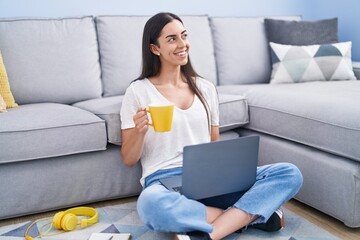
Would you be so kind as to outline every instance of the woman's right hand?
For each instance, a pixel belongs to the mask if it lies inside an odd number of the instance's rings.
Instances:
[[[149,121],[146,108],[138,108],[137,112],[136,113],[133,118],[133,120],[135,124],[135,130],[139,133],[143,133],[144,135],[147,131],[149,126]]]
[[[134,128],[124,129],[122,131],[122,143],[121,152],[123,161],[126,165],[130,167],[136,164],[139,160],[142,154],[144,142],[145,135],[148,130],[149,124],[146,108],[138,108],[137,112],[134,114],[133,119],[135,126]]]

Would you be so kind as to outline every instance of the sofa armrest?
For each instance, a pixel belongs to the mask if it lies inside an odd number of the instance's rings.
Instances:
[[[360,62],[354,62],[352,63],[353,67],[353,70],[355,74],[356,78],[356,79],[360,80]]]

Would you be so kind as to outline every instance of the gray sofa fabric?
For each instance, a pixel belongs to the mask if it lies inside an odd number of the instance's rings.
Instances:
[[[219,98],[219,110],[220,120],[219,118],[220,126],[220,132],[225,132],[236,128],[248,123],[249,121],[248,107],[246,99],[241,95],[235,94],[237,95],[227,94],[218,94]]]
[[[70,156],[53,157],[49,158],[5,164],[0,164],[0,218],[5,218],[69,207],[77,205],[85,205],[91,202],[137,195],[141,190],[141,186],[139,182],[141,175],[141,169],[140,165],[130,168],[126,167],[119,156],[119,146],[108,145],[106,151],[99,151],[80,154],[74,154]]]
[[[123,97],[124,96],[116,96],[112,97],[108,97],[80,102],[73,105],[77,107],[93,113],[106,122],[106,125],[108,142],[117,145],[121,145],[121,123],[120,114],[119,114]],[[219,101],[220,123],[220,131],[225,132],[229,130],[234,129],[247,123],[248,123],[248,111],[246,99],[240,95],[224,94],[219,94]]]
[[[103,16],[98,16],[96,19],[98,37],[101,60],[101,66],[103,86],[103,94],[105,97],[124,94],[126,89],[132,81],[138,77],[140,72],[142,55],[141,54],[141,48],[142,30],[148,17],[133,16],[129,17]]]
[[[360,62],[353,62],[353,68],[356,79],[360,80]]]
[[[68,105],[52,103],[41,103],[37,104],[31,104],[21,105],[17,108],[9,109],[6,114],[0,114],[0,141],[1,151],[0,164],[5,163],[60,156],[93,151],[104,150],[107,143],[105,129],[105,122],[89,112]]]
[[[69,104],[88,99],[97,98],[101,97],[102,91],[101,89],[100,68],[97,39],[94,22],[92,17],[83,17],[79,18],[53,19],[11,19],[13,20],[0,19],[0,47],[7,73],[11,83],[11,90],[18,104],[24,104],[46,102],[53,102]]]
[[[120,111],[123,95],[120,96],[106,97],[98,99],[94,99],[76,103],[73,106],[83,109],[92,113],[96,115],[102,119],[106,122],[106,129],[107,141],[112,144],[121,145],[121,128]]]
[[[345,223],[347,226],[356,227],[360,227],[360,212],[359,214],[360,204],[359,198],[360,192],[360,163],[334,154],[324,152],[314,148],[278,137],[242,128],[239,132],[240,136],[253,135],[260,135],[260,142],[259,161],[260,165],[281,162],[289,162],[295,164],[305,174],[303,186],[296,198],[302,202],[322,211],[329,215],[334,217]],[[311,133],[311,131],[306,132]]]
[[[120,94],[124,94],[126,89],[132,81],[140,75],[142,54],[141,56],[141,42],[144,25],[150,16],[97,16],[96,20],[101,60],[102,75],[104,90],[103,96],[112,96]],[[190,56],[193,63],[194,67],[202,77],[216,84],[216,70],[211,31],[209,27],[209,23],[208,16],[183,16],[182,19],[189,35],[189,40],[191,44]]]
[[[218,84],[222,85],[264,83],[268,83],[270,79],[271,69],[269,48],[268,47],[264,24],[264,17],[212,17],[210,21],[212,31],[215,50],[216,61],[218,72]],[[294,16],[292,17],[283,17],[279,19],[299,20],[302,18]]]
[[[328,152],[355,160],[360,162],[360,150],[359,146],[360,132],[360,96],[359,92],[360,86],[360,81],[334,81],[323,84],[320,82],[314,82],[294,84],[282,84],[278,85],[270,84],[226,86],[220,86],[217,91],[243,95],[247,99],[250,110],[250,123],[244,127],[261,132],[266,133],[313,147]]]

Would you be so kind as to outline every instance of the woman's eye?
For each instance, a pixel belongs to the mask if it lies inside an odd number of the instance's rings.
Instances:
[[[171,42],[175,41],[175,37],[171,37],[171,39],[170,37],[168,41]]]

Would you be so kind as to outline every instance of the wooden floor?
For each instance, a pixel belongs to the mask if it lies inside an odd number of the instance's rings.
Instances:
[[[360,240],[360,228],[351,228],[347,227],[341,222],[329,216],[295,200],[292,200],[285,205],[286,208],[292,211],[306,219],[312,223],[326,230],[332,234],[344,240]],[[285,218],[286,220],[286,215]]]
[[[360,240],[360,228],[355,229],[347,227],[341,222],[333,218],[310,207],[295,200],[292,200],[286,204],[285,203],[285,207],[306,219],[312,223],[315,224],[341,239],[348,240]],[[52,217],[57,211],[43,213],[27,216],[5,220],[0,220],[0,227],[3,226],[42,218],[47,217]],[[96,208],[108,206],[133,201],[137,199],[135,197],[129,198],[107,201],[91,204],[87,204],[87,206]],[[286,221],[286,215],[285,217],[285,223]]]

